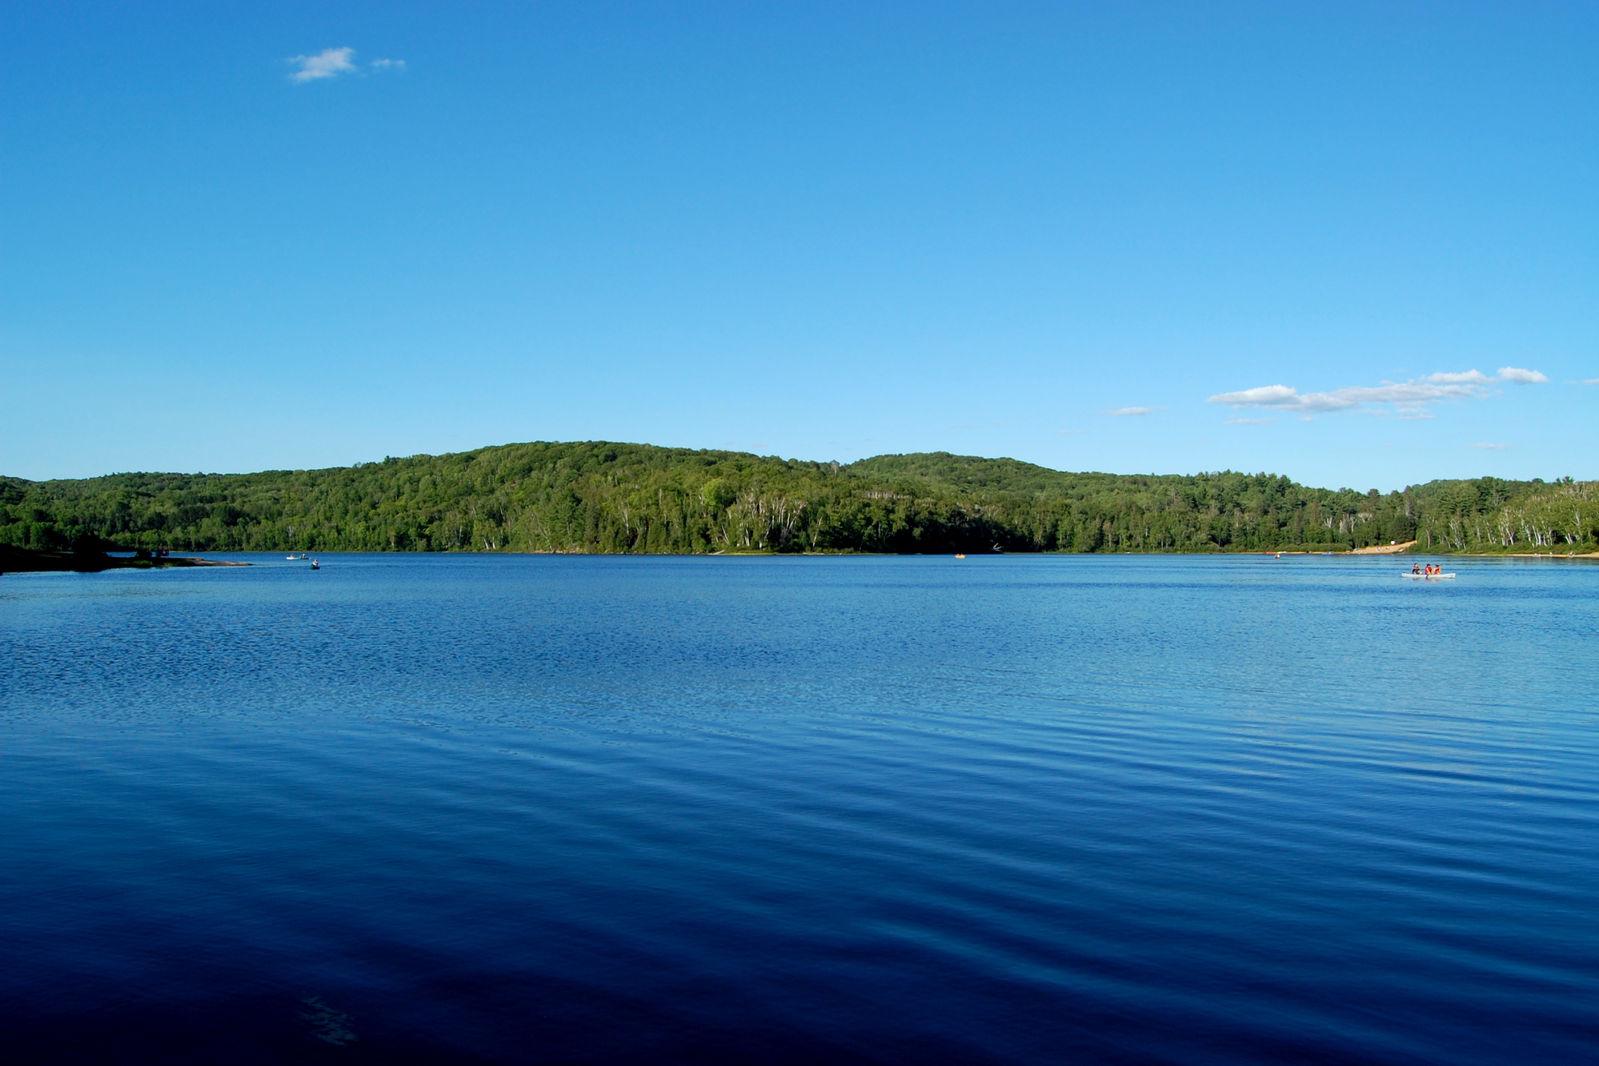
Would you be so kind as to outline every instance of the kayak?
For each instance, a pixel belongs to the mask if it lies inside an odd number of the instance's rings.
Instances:
[[[1408,579],[1427,580],[1437,580],[1454,579],[1457,575],[1453,572],[1448,572],[1444,573],[1426,574],[1405,573],[1400,576]]]

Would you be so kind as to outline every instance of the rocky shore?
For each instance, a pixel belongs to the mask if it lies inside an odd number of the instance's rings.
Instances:
[[[202,558],[151,554],[147,553],[130,556],[111,555],[103,552],[41,551],[10,547],[0,547],[0,574],[35,572],[69,572],[92,573],[115,569],[149,569],[177,567],[249,566],[244,562],[222,561]]]

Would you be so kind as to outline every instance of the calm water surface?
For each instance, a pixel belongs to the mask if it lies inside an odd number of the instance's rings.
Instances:
[[[253,568],[0,578],[0,1029],[10,1062],[748,1062],[1578,1062],[1599,1052],[1599,566],[1458,560],[1454,583],[1407,582],[1394,559],[1296,557],[682,558],[324,556],[320,573],[264,555]]]

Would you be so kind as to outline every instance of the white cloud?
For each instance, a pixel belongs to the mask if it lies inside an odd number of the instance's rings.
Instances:
[[[1258,426],[1271,424],[1273,420],[1269,418],[1235,417],[1226,420],[1226,424],[1230,425],[1251,426]]]
[[[1429,375],[1425,380],[1432,383],[1453,384],[1484,383],[1491,380],[1479,370],[1472,369],[1464,372],[1442,372]]]
[[[1507,449],[1508,445],[1504,443],[1488,442],[1479,442],[1472,445],[1474,449],[1494,451],[1502,451]]]
[[[406,60],[388,57],[375,59],[364,67],[355,61],[355,49],[348,46],[329,48],[315,54],[290,57],[287,62],[295,67],[288,77],[296,84],[367,72],[399,72],[406,69]]]
[[[1599,385],[1599,377],[1584,379],[1582,383],[1588,385]]]
[[[297,67],[289,76],[291,81],[299,83],[331,78],[355,72],[357,68],[353,60],[354,48],[347,47],[327,48],[313,55],[293,56],[287,61]]]
[[[1423,419],[1431,417],[1426,408],[1433,402],[1489,395],[1488,384],[1495,381],[1538,383],[1549,380],[1539,371],[1505,366],[1492,378],[1476,370],[1435,373],[1424,379],[1405,382],[1387,382],[1374,386],[1352,386],[1321,392],[1300,393],[1296,388],[1281,384],[1267,385],[1211,396],[1207,402],[1235,407],[1257,407],[1296,411],[1303,415],[1368,408],[1382,409],[1406,419]]]
[[[1495,377],[1490,377],[1475,369],[1459,372],[1442,372],[1429,375],[1425,380],[1432,383],[1476,384],[1484,384],[1494,380],[1522,383],[1544,383],[1548,381],[1547,375],[1535,370],[1512,367],[1503,367],[1498,369]]]
[[[1295,388],[1283,385],[1269,385],[1256,387],[1236,392],[1216,395],[1209,398],[1210,403],[1222,403],[1238,406],[1276,406],[1291,407],[1296,405],[1299,398]]]
[[[1144,416],[1151,414],[1155,409],[1147,406],[1130,406],[1115,409],[1109,412],[1110,416],[1119,417]]]

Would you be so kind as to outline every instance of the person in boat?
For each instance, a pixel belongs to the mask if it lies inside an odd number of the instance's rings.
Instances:
[[[1422,573],[1421,564],[1417,563],[1413,563],[1411,574],[1418,575]]]

